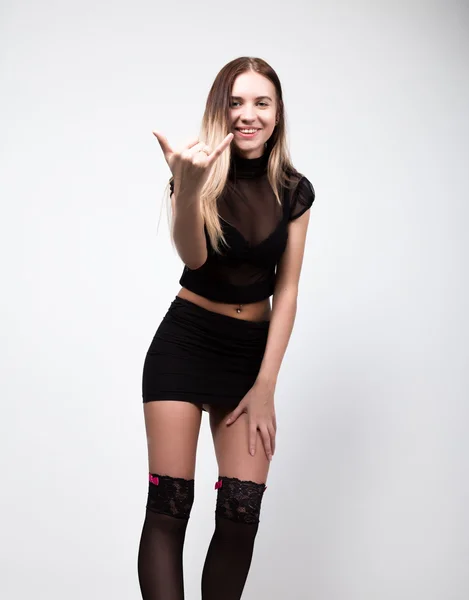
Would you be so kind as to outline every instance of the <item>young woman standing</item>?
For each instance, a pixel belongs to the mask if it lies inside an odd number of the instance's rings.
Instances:
[[[292,331],[297,308],[297,298],[310,210],[316,194],[310,181],[293,167],[287,146],[285,116],[281,84],[275,71],[262,59],[243,56],[228,63],[219,72],[208,95],[200,136],[175,151],[161,132],[154,132],[171,171],[172,237],[184,265],[179,290],[157,330],[145,358],[142,385],[143,405],[148,449],[149,491],[138,556],[138,574],[143,600],[184,600],[182,553],[186,529],[193,503],[197,443],[203,411],[208,412],[218,468],[215,530],[207,552],[202,575],[202,600],[240,600],[248,575],[270,463],[275,452],[276,424],[274,393],[279,371]]]

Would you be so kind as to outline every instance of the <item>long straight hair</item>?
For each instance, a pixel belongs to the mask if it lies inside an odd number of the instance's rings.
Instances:
[[[240,74],[250,71],[257,72],[270,80],[275,87],[278,123],[268,141],[266,150],[270,152],[267,169],[268,179],[278,203],[282,205],[281,192],[282,188],[298,181],[299,175],[292,163],[287,141],[286,128],[286,120],[281,83],[274,69],[264,59],[253,57],[239,57],[226,64],[218,73],[209,92],[199,134],[199,140],[203,141],[213,149],[217,147],[231,131],[230,114],[231,94],[235,80]],[[220,244],[228,245],[223,234],[217,208],[217,199],[224,190],[228,178],[232,155],[231,144],[213,164],[208,178],[201,191],[200,200],[200,207],[209,238],[214,251],[221,254]]]

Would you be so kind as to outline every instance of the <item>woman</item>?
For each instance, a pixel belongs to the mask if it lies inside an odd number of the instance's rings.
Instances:
[[[205,560],[202,576],[202,600],[239,600],[249,572],[270,463],[275,452],[276,423],[274,397],[277,378],[295,320],[299,280],[311,207],[316,194],[310,181],[294,169],[287,148],[282,90],[276,72],[261,58],[242,57],[228,63],[217,75],[208,97],[200,136],[175,152],[162,134],[154,131],[171,171],[172,237],[185,267],[179,282],[182,286],[159,326],[146,355],[142,386],[149,467],[149,492],[138,557],[139,583],[144,600],[180,600],[184,598],[182,559],[183,543],[193,501],[196,451],[202,412],[208,411],[218,466],[215,530]]]

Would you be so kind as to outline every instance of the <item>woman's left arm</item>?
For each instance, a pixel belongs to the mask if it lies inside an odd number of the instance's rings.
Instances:
[[[255,383],[226,421],[226,424],[231,424],[244,412],[248,412],[249,424],[249,443],[250,453],[254,456],[256,449],[257,430],[259,429],[268,459],[271,460],[275,450],[276,416],[275,418],[274,394],[279,372],[291,335],[296,315],[299,283],[304,254],[306,238],[311,210],[307,210],[299,217],[289,223],[288,239],[286,248],[277,266],[276,282],[272,305],[272,311],[266,347],[260,369]]]

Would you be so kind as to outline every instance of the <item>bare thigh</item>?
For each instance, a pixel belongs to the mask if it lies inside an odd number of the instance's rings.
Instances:
[[[143,404],[148,453],[148,467],[150,473],[155,473],[188,479],[194,479],[196,460],[196,452],[201,422],[202,410],[200,406],[189,402],[181,401],[168,401],[151,401]]]
[[[254,456],[250,455],[248,444],[249,439],[248,430],[248,419],[246,413],[241,414],[237,420],[229,426],[225,425],[226,417],[232,411],[210,407],[210,423],[219,472],[219,476],[233,477],[243,480],[253,481],[257,483],[266,483],[270,464],[265,453],[262,439],[258,431],[257,435],[256,452]]]

